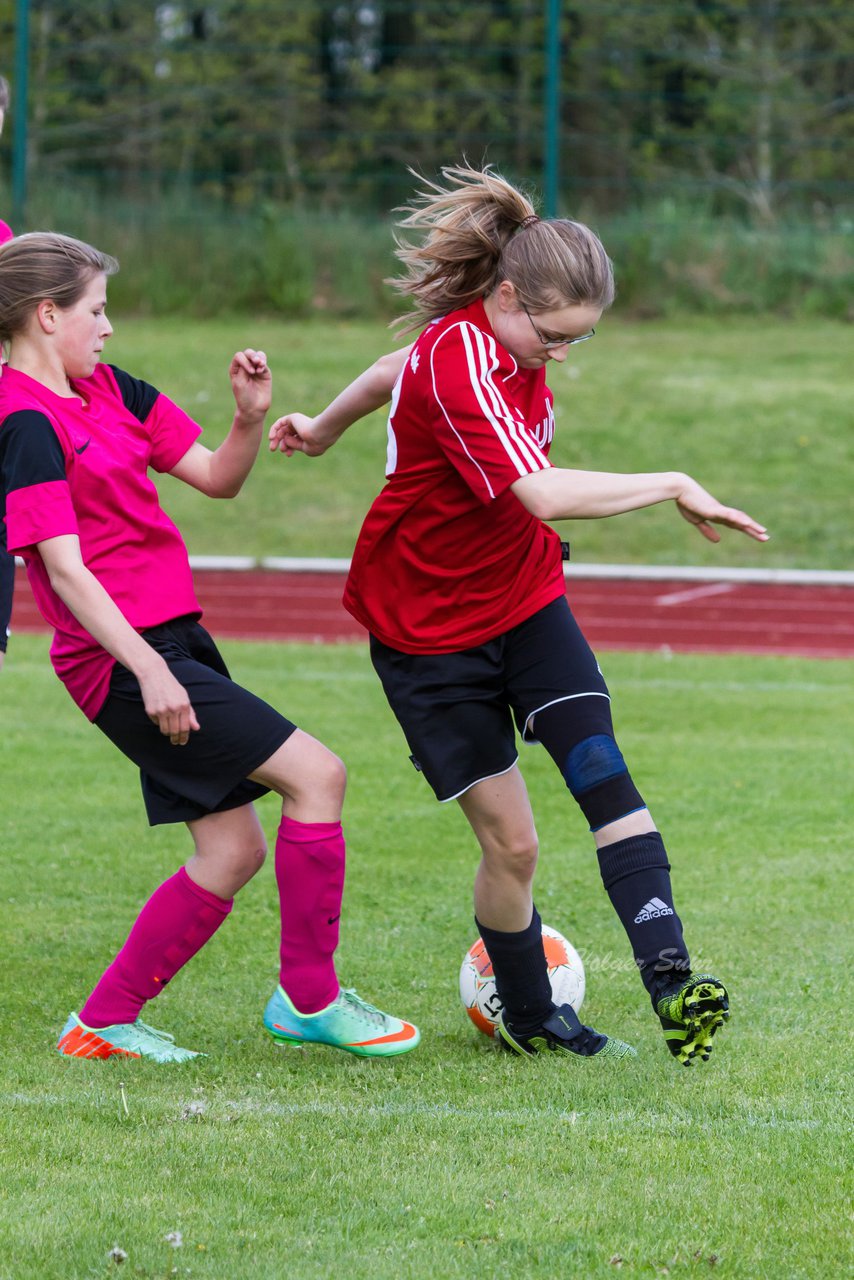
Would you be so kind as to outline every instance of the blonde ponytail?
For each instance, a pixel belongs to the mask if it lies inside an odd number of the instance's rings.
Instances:
[[[488,166],[480,171],[468,166],[451,166],[441,169],[444,185],[426,180],[410,204],[398,210],[406,215],[398,225],[427,233],[419,245],[396,236],[397,254],[407,273],[388,281],[398,292],[413,299],[416,308],[398,321],[404,333],[488,294],[505,278],[513,284],[520,302],[535,313],[574,304],[608,307],[615,297],[611,263],[596,235],[582,224],[565,219],[539,220],[530,199]]]

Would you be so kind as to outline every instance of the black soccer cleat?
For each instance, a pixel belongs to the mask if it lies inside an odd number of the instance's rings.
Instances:
[[[556,1052],[584,1058],[617,1058],[637,1056],[635,1049],[626,1043],[600,1033],[581,1023],[574,1009],[568,1003],[555,1009],[536,1031],[521,1035],[514,1031],[512,1025],[506,1021],[506,1013],[502,1010],[498,1024],[499,1038],[502,1047],[523,1056],[534,1056],[542,1052]]]

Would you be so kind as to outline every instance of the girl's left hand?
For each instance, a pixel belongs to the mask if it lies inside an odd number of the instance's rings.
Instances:
[[[742,532],[762,543],[770,538],[767,530],[746,513],[740,510],[724,506],[689,476],[684,476],[684,484],[676,499],[678,509],[683,518],[696,527],[705,538],[716,543],[720,541],[720,535],[713,525],[720,524]]]
[[[317,425],[317,420],[300,413],[291,413],[276,420],[268,430],[269,446],[271,451],[280,451],[290,458],[295,452],[302,452],[309,456],[319,456],[327,450],[329,443],[324,441]]]
[[[229,370],[233,394],[238,411],[243,416],[255,418],[264,416],[270,408],[272,389],[272,379],[264,352],[251,349],[236,352],[232,359]]]

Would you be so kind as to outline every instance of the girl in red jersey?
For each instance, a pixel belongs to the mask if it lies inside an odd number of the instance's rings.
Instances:
[[[499,1029],[502,1045],[520,1055],[549,1050],[585,1057],[631,1055],[631,1047],[582,1025],[570,1006],[553,1006],[532,890],[538,843],[529,799],[518,765],[513,721],[524,740],[542,742],[591,826],[605,888],[628,934],[636,963],[672,1053],[683,1063],[710,1056],[712,1037],[729,1012],[726,988],[710,974],[694,974],[674,907],[665,847],[614,738],[608,687],[566,601],[560,538],[546,521],[614,515],[669,500],[707,538],[718,542],[717,523],[766,541],[766,530],[743,512],[724,506],[684,473],[612,474],[554,468],[547,459],[555,422],[544,370],[550,360],[565,361],[570,346],[590,339],[614,294],[611,263],[591,230],[569,219],[539,220],[530,201],[492,170],[443,169],[444,184],[426,184],[401,225],[422,233],[420,244],[398,244],[407,273],[393,283],[416,304],[410,327],[429,322],[412,348],[377,362],[315,419],[292,413],[271,427],[271,448],[319,455],[355,420],[391,397],[387,482],[362,526],[345,592],[345,606],[371,633],[371,657],[419,768],[441,801],[457,799],[479,842],[481,857],[474,888],[476,921],[491,958],[503,1007]]]
[[[232,908],[234,894],[261,868],[267,847],[252,801],[272,788],[284,801],[274,854],[281,906],[280,984],[267,1004],[263,1023],[276,1039],[289,1043],[324,1042],[363,1056],[384,1056],[414,1048],[419,1037],[415,1027],[378,1010],[339,986],[334,964],[344,877],[344,842],[340,823],[345,784],[344,766],[330,751],[234,681],[200,619],[187,553],[178,530],[162,510],[148,470],[167,472],[210,497],[234,497],[257,456],[272,382],[263,352],[237,351],[228,369],[237,410],[228,436],[214,452],[199,443],[200,428],[155,387],[99,360],[112,328],[105,312],[107,276],[118,268],[114,260],[80,241],[52,233],[32,233],[0,247],[0,340],[8,344],[8,363],[0,380],[0,515],[4,515],[9,547],[24,558],[35,599],[55,633],[51,653],[56,672],[84,713],[139,767],[149,823],[187,822],[194,844],[193,856],[145,904],[124,946],[80,1009],[66,1023],[57,1048],[65,1055],[103,1058],[119,1055],[177,1062],[197,1056],[140,1020],[140,1011],[219,928]]]

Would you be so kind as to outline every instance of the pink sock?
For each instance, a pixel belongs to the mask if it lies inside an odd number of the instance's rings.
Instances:
[[[97,1028],[135,1021],[143,1005],[155,996],[213,935],[232,909],[233,900],[225,900],[196,884],[183,867],[157,889],[142,909],[121,951],[103,974],[79,1015],[84,1025]]]
[[[317,1013],[337,998],[340,989],[333,960],[339,937],[339,924],[345,872],[345,844],[340,823],[302,823],[283,815],[277,836],[275,851],[275,867],[280,899],[281,921],[280,984],[301,1013]]]

